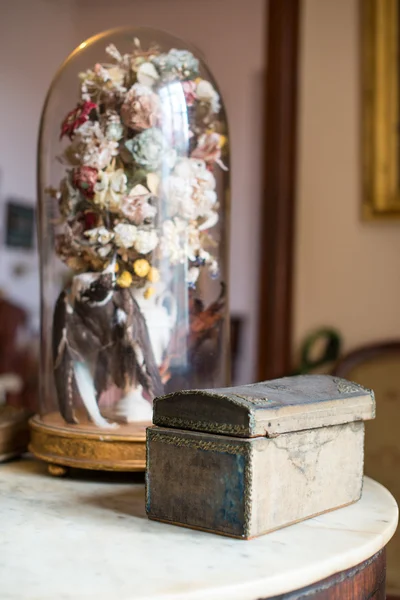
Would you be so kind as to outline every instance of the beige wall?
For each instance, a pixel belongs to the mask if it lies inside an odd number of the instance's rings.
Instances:
[[[371,341],[400,336],[400,224],[364,223],[360,220],[361,175],[360,164],[360,93],[358,0],[304,0],[302,39],[302,67],[300,79],[300,114],[297,229],[296,253],[294,340],[296,348],[307,332],[322,325],[336,326],[343,334],[346,350]]]
[[[0,19],[0,242],[0,289],[15,302],[23,306],[30,315],[32,329],[37,330],[39,323],[39,294],[38,261],[36,251],[10,250],[4,246],[5,224],[5,201],[11,197],[34,205],[36,198],[36,152],[39,121],[44,98],[55,71],[70,49],[73,38],[73,27],[70,0],[61,0],[56,3],[49,0],[0,0],[2,11]],[[21,265],[26,269],[23,276],[15,277],[14,270]]]

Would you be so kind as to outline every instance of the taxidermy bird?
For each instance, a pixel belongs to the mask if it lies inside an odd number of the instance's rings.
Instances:
[[[166,358],[163,363],[160,370],[163,381],[167,388],[167,392],[172,391],[178,388],[185,389],[199,387],[213,387],[219,363],[217,359],[223,337],[222,332],[223,324],[226,317],[226,286],[222,281],[220,293],[216,300],[206,307],[201,299],[197,297],[194,291],[189,290],[189,331],[186,321],[181,321],[176,330],[176,334],[171,341]],[[180,357],[182,352],[181,347],[187,348],[188,361],[186,373],[182,370],[178,371],[174,365],[175,359]]]
[[[221,281],[221,288],[219,297],[205,309],[203,303],[199,298],[192,296],[189,299],[190,329],[189,340],[189,346],[192,356],[198,352],[202,344],[208,340],[216,337],[218,325],[224,319],[225,315],[226,301],[225,303],[226,288],[225,284]]]
[[[85,273],[74,276],[70,290],[61,292],[56,304],[53,323],[53,353],[55,382],[61,414],[67,423],[78,423],[75,410],[76,400],[80,399],[91,421],[99,427],[117,426],[109,423],[102,415],[98,405],[100,395],[114,384],[124,392],[125,406],[131,407],[127,414],[120,415],[129,421],[151,420],[151,406],[154,396],[163,394],[163,387],[154,357],[144,316],[129,289],[118,287],[115,282],[114,263],[101,273]]]

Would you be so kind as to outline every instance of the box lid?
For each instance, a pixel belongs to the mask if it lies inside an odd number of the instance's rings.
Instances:
[[[301,375],[247,385],[228,388],[180,391],[154,400],[153,421],[155,425],[242,437],[275,436],[287,432],[303,430],[375,418],[375,404],[373,391],[341,378],[325,375]]]

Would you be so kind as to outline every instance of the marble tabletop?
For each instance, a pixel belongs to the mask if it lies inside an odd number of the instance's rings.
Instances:
[[[397,505],[389,492],[373,480],[365,478],[363,495],[358,503],[280,530],[250,541],[237,540],[150,521],[146,518],[144,506],[144,487],[134,475],[126,475],[123,480],[100,475],[83,473],[66,479],[53,478],[47,475],[45,466],[31,458],[0,465],[0,596],[2,600],[173,600],[253,600],[272,596],[303,587],[362,562],[384,547],[396,529],[398,517]]]

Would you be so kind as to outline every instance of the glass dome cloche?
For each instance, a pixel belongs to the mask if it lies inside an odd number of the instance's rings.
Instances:
[[[229,383],[229,333],[227,272],[229,175],[229,158],[226,116],[220,93],[206,65],[186,43],[163,32],[147,29],[122,29],[105,32],[82,43],[67,59],[55,77],[45,101],[40,128],[38,164],[39,238],[41,265],[41,362],[40,414],[33,419],[31,450],[50,464],[50,473],[63,474],[66,466],[119,470],[144,469],[144,432],[152,417],[153,398],[181,389],[221,387]]]

